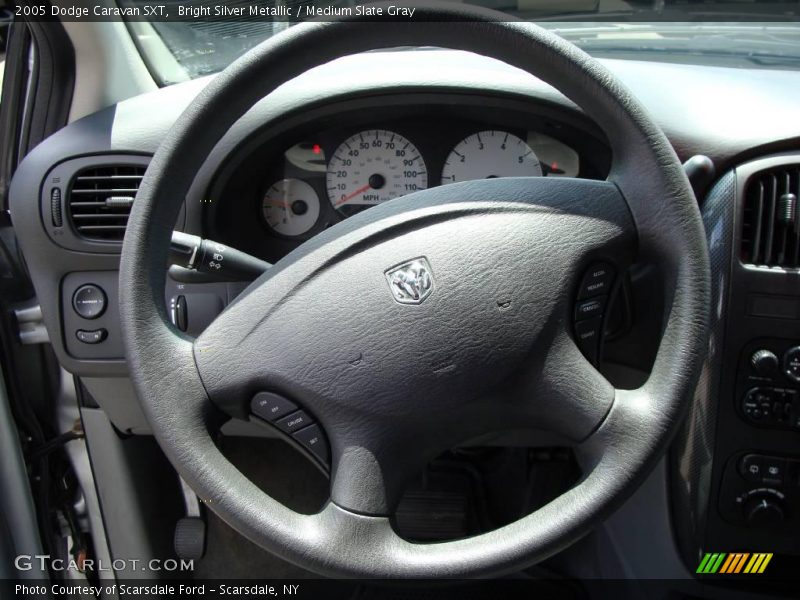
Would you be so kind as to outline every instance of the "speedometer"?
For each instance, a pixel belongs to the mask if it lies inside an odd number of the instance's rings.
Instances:
[[[451,151],[445,162],[442,173],[442,184],[470,180],[503,177],[542,176],[542,170],[539,160],[527,143],[519,137],[508,132],[493,130],[477,132],[463,140]]]
[[[385,130],[370,130],[358,133],[343,142],[333,154],[328,166],[326,181],[330,200],[334,208],[347,215],[368,207],[420,190],[427,188],[428,178],[425,163],[416,147],[408,140],[399,134]]]

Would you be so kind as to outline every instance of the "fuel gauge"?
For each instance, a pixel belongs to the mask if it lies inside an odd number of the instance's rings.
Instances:
[[[318,194],[310,184],[298,179],[282,179],[271,185],[264,195],[262,203],[262,213],[269,227],[277,233],[289,237],[299,236],[309,231],[315,225],[320,213],[320,202]]]

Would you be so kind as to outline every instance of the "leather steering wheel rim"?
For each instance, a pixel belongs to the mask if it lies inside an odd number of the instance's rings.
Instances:
[[[628,497],[662,456],[689,403],[706,346],[710,280],[706,240],[697,205],[679,161],[665,136],[639,103],[601,64],[559,37],[531,24],[482,21],[486,13],[447,6],[419,8],[422,19],[412,24],[344,21],[300,24],[254,48],[215,77],[177,121],[151,161],[129,219],[120,266],[120,312],[130,374],[156,439],[175,468],[211,509],[248,539],[298,565],[323,575],[375,577],[488,577],[517,570],[549,557],[583,536]],[[374,409],[376,422],[406,424],[404,408],[392,397],[391,406],[344,406],[336,395],[315,405],[320,421],[330,430],[333,455],[333,500],[318,515],[299,515],[269,497],[232,466],[216,447],[212,434],[224,413],[241,417],[242,402],[264,383],[293,390],[315,403],[314,391],[272,369],[266,381],[253,374],[274,355],[236,355],[234,343],[265,343],[260,327],[276,333],[269,315],[326,280],[327,272],[362,273],[364,257],[393,253],[402,243],[417,244],[416,229],[470,225],[476,217],[503,229],[502,235],[553,249],[556,264],[537,266],[535,257],[520,258],[521,266],[573,282],[593,255],[634,255],[658,264],[667,294],[663,336],[652,373],[643,388],[631,391],[614,390],[577,352],[558,301],[569,305],[575,297],[563,297],[571,282],[544,300],[542,286],[515,287],[510,278],[501,280],[515,301],[513,318],[541,319],[536,328],[519,332],[523,339],[497,351],[513,354],[515,366],[526,364],[526,377],[507,377],[494,383],[523,385],[525,393],[503,405],[533,419],[548,419],[530,407],[530,385],[519,380],[538,379],[553,398],[576,398],[576,424],[548,423],[572,435],[585,476],[572,489],[530,515],[502,528],[467,539],[431,544],[413,544],[396,536],[385,513],[393,498],[384,457],[396,455],[396,444],[382,454],[389,431],[360,431],[367,441],[361,446],[349,426]],[[194,342],[169,324],[164,304],[165,263],[172,228],[191,181],[218,140],[251,106],[281,84],[318,65],[349,54],[381,48],[429,45],[466,50],[504,61],[547,81],[581,107],[605,132],[614,157],[608,182],[547,182],[545,178],[458,184],[421,192],[366,211],[323,233],[277,264],[221,315],[220,324]],[[547,238],[547,231],[563,222],[565,232],[580,222],[585,243]],[[253,321],[241,326],[236,319],[273,298],[279,298]],[[543,359],[520,358],[532,339],[541,340]],[[252,369],[248,385],[235,387],[230,371]],[[464,414],[481,414],[489,399],[464,404]],[[444,284],[427,303],[432,307],[450,298]],[[455,247],[432,247],[441,265]],[[485,273],[511,277],[494,262]],[[435,274],[448,284],[448,271],[433,263]],[[473,365],[473,355],[454,357]],[[296,335],[303,334],[302,324],[294,323]],[[519,294],[534,294],[518,303]]]

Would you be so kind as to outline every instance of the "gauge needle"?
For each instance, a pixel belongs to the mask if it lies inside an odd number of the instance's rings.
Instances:
[[[369,184],[367,184],[356,190],[350,194],[342,198],[335,203],[336,208],[337,207],[345,203],[356,196],[357,196],[368,190],[372,186]]]
[[[288,209],[289,207],[288,203],[276,201],[268,201],[267,204],[273,206]]]

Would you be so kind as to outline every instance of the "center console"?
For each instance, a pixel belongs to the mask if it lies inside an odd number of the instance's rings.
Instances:
[[[673,453],[674,515],[685,564],[694,572],[705,552],[774,552],[777,561],[769,568],[773,575],[800,566],[800,214],[797,197],[800,190],[800,155],[779,155],[746,163],[720,180],[705,202],[703,212],[710,245],[713,284],[712,331],[708,356],[689,419]]]

